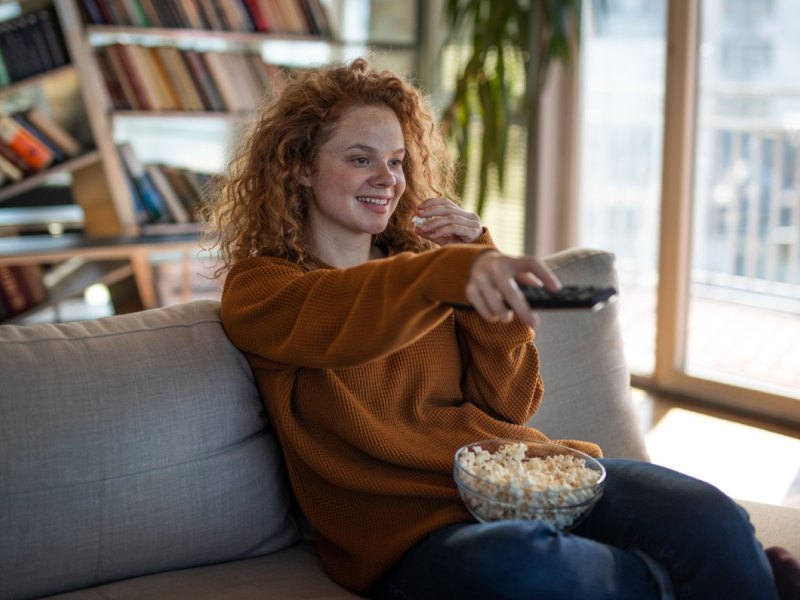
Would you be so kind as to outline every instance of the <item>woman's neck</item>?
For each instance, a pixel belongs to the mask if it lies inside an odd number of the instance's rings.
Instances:
[[[375,245],[371,237],[357,244],[347,244],[335,243],[313,244],[313,250],[315,255],[326,264],[338,268],[346,268],[359,265],[371,260],[379,258],[383,258],[387,255],[379,246]]]

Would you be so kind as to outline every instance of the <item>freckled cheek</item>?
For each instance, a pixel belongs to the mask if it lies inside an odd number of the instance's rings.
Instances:
[[[396,177],[395,186],[395,195],[397,199],[402,196],[406,189],[406,181],[404,176]]]

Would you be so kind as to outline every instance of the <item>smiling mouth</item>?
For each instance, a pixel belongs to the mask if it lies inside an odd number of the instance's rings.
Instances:
[[[363,203],[365,203],[383,206],[388,205],[390,198],[372,197],[366,197],[362,196],[357,198],[357,200]]]

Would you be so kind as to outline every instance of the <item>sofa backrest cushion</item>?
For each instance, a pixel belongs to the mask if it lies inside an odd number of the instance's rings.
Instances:
[[[626,300],[620,295],[618,300],[595,312],[578,309],[539,312],[541,323],[537,329],[535,342],[539,350],[545,393],[541,407],[531,420],[531,424],[553,438],[586,440],[599,444],[607,457],[647,459],[647,453],[637,415],[632,402],[630,381],[618,316],[619,305]],[[545,261],[564,284],[583,284],[618,287],[614,255],[601,250],[587,249],[570,249],[548,256]]]
[[[299,533],[289,515],[289,497],[279,448],[269,426],[246,360],[229,342],[220,324],[217,301],[196,302],[86,322],[0,327],[0,598],[34,597],[142,574],[271,553],[296,542]]]

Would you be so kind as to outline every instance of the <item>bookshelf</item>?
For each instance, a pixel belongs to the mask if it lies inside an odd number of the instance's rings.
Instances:
[[[81,152],[17,181],[0,184],[0,265],[39,265],[52,270],[70,259],[87,263],[83,277],[73,277],[63,293],[72,294],[95,274],[102,283],[129,277],[143,309],[166,303],[164,289],[171,288],[174,298],[191,299],[184,288],[191,284],[199,255],[198,226],[185,216],[199,199],[203,183],[223,170],[261,103],[280,84],[281,71],[350,59],[367,54],[380,66],[415,73],[418,66],[420,0],[388,2],[384,0],[233,0],[222,2],[195,0],[124,1],[79,0],[28,0],[0,4],[0,22],[5,4],[18,5],[25,16],[44,9],[53,15],[61,32],[66,61],[4,84],[0,75],[0,111],[13,112],[37,105],[80,142]],[[73,223],[56,226],[57,236],[47,232],[49,225],[20,223],[17,232],[4,215],[25,214],[28,194],[49,195],[50,186],[67,186],[83,218],[79,228]],[[155,178],[176,187],[175,174],[189,182],[192,198],[181,197],[183,217],[175,218],[175,207],[165,200],[162,186],[151,193],[163,204],[149,207],[147,189],[133,174],[145,172],[151,188]],[[138,93],[121,59],[110,54],[135,54],[133,71],[141,80]],[[160,273],[175,273],[168,263],[182,264],[181,284],[159,282]],[[218,98],[192,66],[198,57],[213,81]],[[131,101],[132,97],[145,93],[151,102]],[[116,268],[119,261],[126,262],[128,269]],[[131,169],[130,155],[140,164]]]

